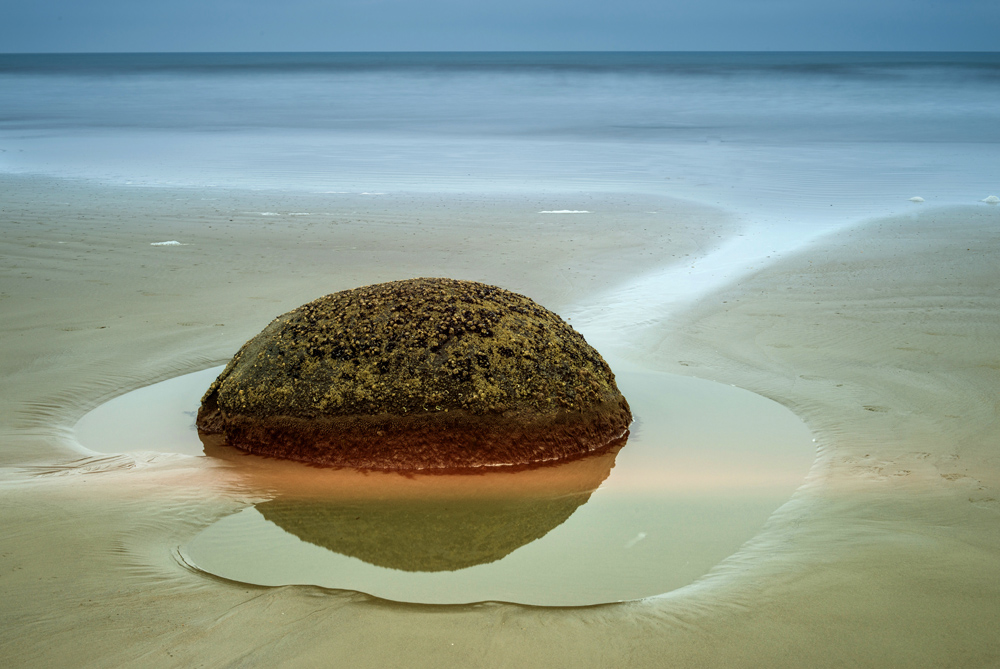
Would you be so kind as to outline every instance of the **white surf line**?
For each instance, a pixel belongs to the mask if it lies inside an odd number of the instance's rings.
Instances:
[[[588,214],[592,212],[585,210],[544,210],[537,213],[542,214]]]
[[[683,309],[719,289],[774,262],[787,253],[800,249],[812,241],[837,229],[854,226],[854,221],[839,225],[815,226],[810,231],[782,226],[757,225],[745,229],[708,254],[683,265],[675,264],[646,274],[591,298],[585,303],[572,306],[566,312],[574,327],[585,335],[589,343],[599,350],[626,352],[651,327],[661,325]]]

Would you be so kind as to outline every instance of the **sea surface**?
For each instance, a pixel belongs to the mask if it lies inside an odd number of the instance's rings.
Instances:
[[[792,216],[817,222],[882,213],[918,195],[930,203],[977,202],[1000,187],[1000,53],[328,53],[0,55],[0,171],[45,174],[134,184],[294,189],[318,192],[630,190],[693,198],[769,218]]]

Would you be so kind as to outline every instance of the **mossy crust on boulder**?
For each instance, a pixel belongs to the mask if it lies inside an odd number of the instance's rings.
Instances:
[[[225,434],[228,444],[251,452],[321,464],[378,469],[459,468],[549,461],[594,450],[624,434],[632,418],[606,361],[558,316],[521,295],[494,286],[468,281],[423,278],[372,285],[327,295],[276,318],[261,333],[246,343],[207,391],[196,421],[201,432]]]

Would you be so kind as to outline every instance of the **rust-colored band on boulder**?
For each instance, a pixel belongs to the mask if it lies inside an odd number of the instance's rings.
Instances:
[[[485,466],[534,464],[579,456],[602,448],[626,433],[621,426],[631,422],[627,404],[623,399],[616,405],[601,406],[585,415],[511,418],[475,415],[461,410],[446,414],[352,416],[310,419],[272,416],[261,420],[239,416],[221,419],[227,444],[255,454],[290,459],[322,465],[386,470],[457,469]]]
[[[443,279],[416,279],[375,285],[328,295],[277,318],[256,337],[247,342],[205,394],[197,420],[200,432],[225,434],[227,444],[254,453],[326,465],[376,469],[443,469],[540,463],[577,456],[603,447],[626,432],[632,416],[605,360],[562,319],[523,296],[481,283]]]

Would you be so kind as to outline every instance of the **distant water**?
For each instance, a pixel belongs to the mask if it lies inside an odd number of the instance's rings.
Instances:
[[[905,210],[911,197],[923,197],[927,205],[976,201],[1000,191],[1000,53],[457,53],[217,54],[0,55],[0,171],[81,177],[133,184],[273,188],[322,192],[631,190],[684,197],[732,208],[754,223],[796,222],[813,227]]]

